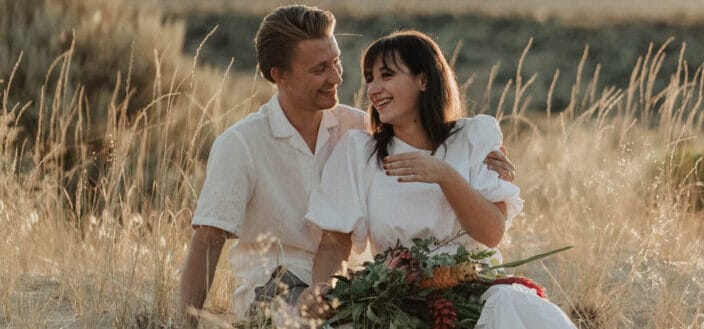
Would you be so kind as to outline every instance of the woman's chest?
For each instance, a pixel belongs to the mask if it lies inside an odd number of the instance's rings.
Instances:
[[[377,170],[372,177],[367,196],[369,227],[369,232],[372,243],[378,251],[390,247],[398,241],[402,243],[410,243],[413,238],[422,238],[432,236],[442,239],[453,236],[460,228],[453,210],[445,197],[439,184],[418,182],[406,183],[398,182],[398,177],[387,176],[383,170]],[[470,168],[467,154],[458,154],[450,151],[446,154],[435,155],[457,171],[465,180],[469,180]]]

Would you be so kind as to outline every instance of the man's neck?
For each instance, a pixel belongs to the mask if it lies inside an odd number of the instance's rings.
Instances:
[[[323,111],[309,111],[293,109],[280,100],[281,107],[286,117],[299,134],[304,140],[312,153],[315,153],[316,142],[319,128],[323,115]]]

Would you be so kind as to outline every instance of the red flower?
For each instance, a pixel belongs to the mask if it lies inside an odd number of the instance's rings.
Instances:
[[[411,253],[408,251],[399,251],[395,250],[390,254],[385,261],[385,265],[389,268],[393,269],[396,268],[400,268],[408,264],[412,257]]]
[[[432,318],[432,329],[452,329],[456,328],[457,317],[457,313],[456,309],[451,301],[438,296],[428,298],[427,302],[427,306]]]
[[[416,282],[420,278],[421,274],[420,268],[420,264],[417,260],[413,258],[411,252],[407,250],[394,250],[387,258],[384,263],[388,268],[392,269],[396,269],[400,270],[404,272],[406,276],[405,280],[406,284],[412,284]]]
[[[537,283],[533,281],[528,278],[522,277],[508,277],[506,278],[502,278],[496,279],[490,283],[493,285],[500,284],[520,284],[526,287],[531,288],[535,290],[537,295],[542,298],[547,298],[545,292],[545,288]]]

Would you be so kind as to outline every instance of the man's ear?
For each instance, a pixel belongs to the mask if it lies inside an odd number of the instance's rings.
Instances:
[[[270,71],[272,79],[273,79],[276,84],[278,84],[284,81],[285,79],[285,75],[283,71],[276,67],[272,67]]]

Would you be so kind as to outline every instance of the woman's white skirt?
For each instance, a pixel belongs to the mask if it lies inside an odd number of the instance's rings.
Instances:
[[[571,329],[576,327],[565,313],[556,305],[545,299],[538,296],[534,290],[519,284],[508,285],[500,284],[492,286],[482,295],[482,299],[485,303],[475,329],[526,329],[549,328],[562,328]]]

